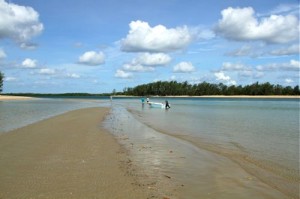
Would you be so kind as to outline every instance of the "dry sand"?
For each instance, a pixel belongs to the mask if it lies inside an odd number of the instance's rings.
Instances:
[[[88,108],[74,111],[58,116],[6,133],[0,135],[0,198],[110,198],[149,198],[153,196],[146,187],[139,186],[134,176],[129,175],[125,165],[128,157],[121,147],[110,133],[101,127],[101,122],[110,109],[107,108]]]

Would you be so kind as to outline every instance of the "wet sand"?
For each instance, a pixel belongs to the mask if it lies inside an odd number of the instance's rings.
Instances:
[[[135,177],[128,172],[129,162],[128,157],[115,138],[104,129],[101,124],[105,116],[109,112],[109,108],[89,108],[69,112],[7,133],[0,135],[0,198],[147,198],[153,196],[147,188],[142,186],[136,181]]]

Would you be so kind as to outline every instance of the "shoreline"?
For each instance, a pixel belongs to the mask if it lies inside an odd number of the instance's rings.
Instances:
[[[86,108],[65,113],[0,135],[0,198],[87,198],[145,198],[154,196],[155,190],[150,190],[140,185],[137,181],[135,175],[127,172],[130,166],[126,152],[117,141],[101,124],[109,111],[109,108]]]
[[[217,98],[224,99],[300,99],[300,96],[288,95],[213,95],[193,96],[184,95],[176,96],[151,96],[151,95],[148,97],[155,98],[202,98],[214,98],[219,99]],[[4,101],[23,100],[28,100],[39,99],[35,97],[22,96],[2,95],[0,95],[0,101]],[[134,98],[145,97],[143,96],[135,96],[117,95],[113,95],[112,98],[116,97],[117,98]]]
[[[238,98],[244,99],[248,99],[246,98],[253,99],[300,99],[300,97],[298,94],[297,96],[291,95],[212,95],[194,96],[183,95],[177,96],[151,96],[151,95],[148,97],[155,98],[217,98],[240,99]],[[141,97],[145,97],[143,96],[130,96],[120,95],[116,95],[112,97],[123,98],[132,98],[137,97],[135,98]]]

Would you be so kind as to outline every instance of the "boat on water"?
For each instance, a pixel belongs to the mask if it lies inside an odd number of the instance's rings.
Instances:
[[[148,102],[148,103],[151,108],[163,108],[161,109],[165,108],[165,105],[163,103],[155,102]]]

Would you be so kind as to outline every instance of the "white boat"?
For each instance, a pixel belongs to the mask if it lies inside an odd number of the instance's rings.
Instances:
[[[163,108],[161,109],[165,108],[165,105],[163,103],[155,102],[148,102],[148,103],[151,108]]]

